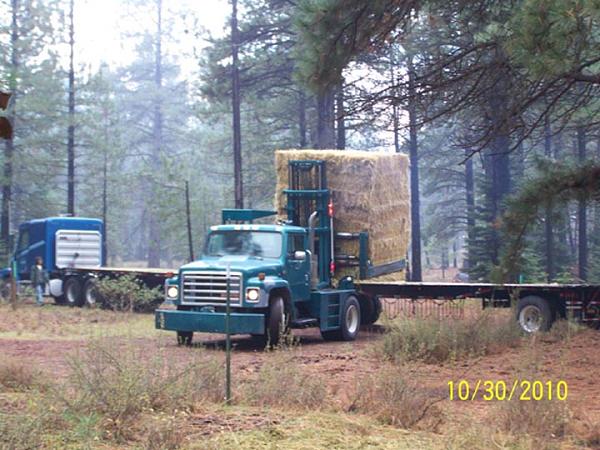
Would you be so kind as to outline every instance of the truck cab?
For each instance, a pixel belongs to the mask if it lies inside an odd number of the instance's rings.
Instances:
[[[41,257],[50,276],[49,293],[61,302],[63,295],[63,280],[65,272],[80,267],[98,267],[103,265],[105,256],[102,247],[104,228],[103,222],[98,219],[89,218],[57,217],[50,217],[28,221],[20,224],[18,234],[16,238],[16,247],[11,257],[11,266],[2,270],[1,277],[6,278],[14,274],[17,285],[21,287],[30,283],[30,268],[34,265],[36,257]]]
[[[177,331],[178,343],[190,344],[194,331],[217,333],[225,333],[226,310],[227,300],[230,306],[229,329],[231,334],[250,334],[259,340],[275,344],[285,329],[318,326],[326,338],[333,338],[332,331],[336,333],[340,328],[340,308],[350,301],[350,324],[346,339],[354,339],[360,323],[360,312],[354,289],[334,289],[312,278],[316,272],[311,266],[319,263],[312,256],[309,230],[302,227],[282,224],[278,225],[230,224],[212,227],[207,237],[203,254],[200,259],[181,267],[177,276],[166,281],[166,300],[176,306],[176,310],[157,310],[156,315],[156,328]],[[248,214],[256,213],[247,209]]]
[[[167,280],[165,284],[165,299],[176,308],[156,310],[156,328],[176,331],[179,344],[190,344],[194,332],[225,333],[227,328],[231,334],[249,334],[274,345],[287,328],[319,327],[324,339],[352,340],[356,338],[361,323],[372,323],[378,318],[377,300],[365,297],[356,291],[351,276],[336,281],[333,276],[335,271],[333,216],[333,207],[327,187],[324,161],[290,161],[290,188],[283,191],[287,197],[287,219],[271,225],[255,224],[256,220],[276,214],[276,211],[246,210],[223,210],[223,224],[211,227],[201,259],[180,267],[177,276]],[[300,185],[300,179],[310,180],[311,185]],[[355,260],[368,261],[364,255]],[[227,315],[227,303],[231,311]]]

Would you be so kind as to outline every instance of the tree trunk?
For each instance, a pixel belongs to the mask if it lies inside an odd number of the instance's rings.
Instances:
[[[74,0],[70,0],[69,22],[70,20],[69,30],[70,62],[68,78],[69,82],[68,95],[68,140],[67,145],[68,167],[68,188],[67,211],[71,216],[75,216],[75,141],[74,136],[75,128],[74,124],[75,120],[75,87],[74,64]]]
[[[345,149],[346,145],[345,126],[344,92],[343,87],[344,83],[342,79],[337,87],[336,98],[336,130],[337,134],[336,149]]]
[[[546,265],[547,281],[552,282],[556,277],[554,235],[552,216],[552,206],[548,205],[546,209],[545,218],[545,236],[546,258]],[[550,125],[548,117],[546,117],[544,128],[544,151],[546,158],[552,158],[552,138]]]
[[[240,101],[240,92],[238,50],[239,41],[238,36],[237,9],[237,0],[232,0],[231,36],[232,58],[232,98],[233,120],[233,148],[234,170],[234,193],[235,207],[240,209],[244,207],[242,163],[241,134]]]
[[[473,252],[472,245],[474,245],[475,238],[474,234],[475,224],[475,208],[474,185],[473,162],[471,156],[465,163],[465,188],[466,196],[467,218],[467,258],[463,265],[466,269],[470,269],[473,258]],[[470,153],[470,149],[466,149],[467,157]]]
[[[152,167],[155,174],[160,173],[160,156],[162,148],[163,133],[162,92],[162,0],[157,0],[157,30],[155,50],[155,79],[154,79],[156,94],[153,123],[153,138]],[[148,267],[160,267],[160,225],[154,205],[149,205],[148,210],[149,214],[148,227],[149,238],[148,247]],[[150,180],[153,194],[151,202],[158,197],[158,193],[157,184]]]
[[[317,96],[318,124],[317,122],[317,138],[316,147],[320,149],[332,149],[336,144],[334,124],[334,87],[326,87],[319,89]]]
[[[390,67],[391,65],[391,83],[394,88],[394,92],[393,90],[394,97],[392,100],[392,118],[393,126],[394,148],[396,153],[401,153],[400,136],[400,120],[398,103],[396,99],[397,89],[395,88],[396,82],[395,65],[395,61],[392,56]]]
[[[303,90],[299,94],[299,107],[298,111],[299,137],[299,147],[304,149],[307,145],[307,133],[306,110],[306,95]]]
[[[579,271],[578,276],[582,281],[587,281],[588,257],[587,221],[587,205],[585,200],[580,200],[578,203],[578,265]],[[586,157],[586,129],[582,126],[577,126],[577,148],[578,160],[580,164],[584,164]]]
[[[408,88],[409,102],[408,106],[410,143],[409,141],[409,153],[411,170],[410,173],[411,197],[411,249],[412,281],[422,281],[421,252],[420,208],[419,179],[419,164],[417,134],[417,121],[415,79],[414,67],[412,61],[412,56],[408,56]]]
[[[503,201],[510,192],[510,162],[509,158],[510,146],[510,140],[507,130],[509,124],[507,123],[509,82],[508,75],[500,73],[497,80],[490,93],[489,105],[490,109],[490,117],[493,134],[491,139],[488,157],[488,174],[491,178],[491,183],[489,195],[489,203],[491,207],[490,216],[493,228],[490,252],[491,262],[496,266],[499,262],[501,240],[498,232],[493,225],[499,220],[504,209]],[[498,56],[500,62],[504,56]]]
[[[102,252],[107,263],[109,259],[107,242],[108,226],[107,220],[108,204],[108,182],[107,178],[108,174],[108,159],[109,125],[108,110],[103,110],[104,120],[104,128],[103,157],[102,180],[102,218],[104,226],[104,232],[102,238]]]
[[[11,57],[9,83],[9,89],[12,95],[13,105],[10,120],[13,126],[13,134],[11,138],[6,140],[4,151],[4,161],[2,185],[2,208],[0,224],[0,232],[3,248],[6,255],[10,254],[10,229],[13,170],[12,162],[14,151],[14,131],[16,128],[16,119],[15,115],[17,94],[17,72],[19,67],[17,43],[18,45],[18,25],[17,20],[18,6],[18,0],[11,0],[11,12],[12,18],[10,35],[11,49]]]

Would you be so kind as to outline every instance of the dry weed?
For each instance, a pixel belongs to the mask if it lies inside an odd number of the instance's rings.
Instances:
[[[377,418],[381,423],[407,428],[423,428],[435,431],[443,420],[442,413],[438,404],[443,399],[434,396],[404,370],[396,367],[389,367],[360,381],[357,385],[349,410],[371,415]]]
[[[429,363],[438,363],[454,359],[490,354],[498,352],[505,348],[518,346],[521,339],[521,333],[514,319],[506,315],[496,315],[488,311],[483,311],[476,316],[463,319],[449,320],[439,320],[435,318],[421,318],[403,319],[387,323],[388,330],[383,339],[381,346],[381,352],[386,359],[399,362],[417,360]]]

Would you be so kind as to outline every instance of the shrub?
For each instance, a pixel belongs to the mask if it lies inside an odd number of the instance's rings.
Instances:
[[[526,434],[543,438],[554,437],[560,437],[564,435],[570,418],[570,413],[565,402],[556,400],[522,401],[514,397],[511,401],[499,402],[497,418],[500,429],[515,435],[519,435]]]
[[[555,321],[546,336],[544,336],[544,339],[554,342],[567,340],[573,336],[587,329],[586,326],[572,320],[567,320],[563,319]]]
[[[407,428],[413,428],[421,426],[433,431],[442,423],[442,414],[438,404],[443,399],[432,397],[430,392],[426,389],[407,373],[397,368],[388,368],[381,371],[362,380],[358,384],[349,410],[374,415],[381,423]]]
[[[20,391],[32,389],[39,389],[45,386],[42,375],[39,371],[35,369],[29,364],[24,363],[11,358],[3,357],[0,361],[0,386],[6,389],[16,391]]]
[[[326,400],[327,392],[324,380],[320,376],[305,372],[295,361],[295,351],[284,351],[280,350],[264,363],[258,373],[258,378],[244,385],[241,395],[242,402],[257,406],[295,407],[302,409],[316,409],[321,407]]]
[[[154,355],[149,355],[142,349],[131,347],[121,347],[111,346],[105,342],[93,342],[83,354],[70,360],[72,374],[70,382],[71,390],[62,398],[67,414],[97,414],[104,418],[104,425],[110,437],[121,439],[143,411],[169,411],[191,409],[203,401],[222,399],[222,376],[220,364],[202,357],[202,353],[198,351],[191,355],[191,360],[184,363],[169,360],[159,351]]]
[[[381,352],[385,358],[396,361],[421,360],[428,363],[438,363],[453,359],[490,354],[498,351],[503,348],[516,346],[520,343],[521,333],[515,320],[507,315],[483,311],[479,316],[464,319],[444,320],[439,320],[435,318],[419,318],[403,319],[392,322],[387,325],[388,330],[382,341]]]
[[[163,297],[160,287],[150,289],[144,285],[142,281],[137,279],[131,275],[126,275],[116,278],[103,278],[97,281],[96,289],[102,305],[106,308],[116,311],[145,312],[150,312],[157,308],[162,301]]]
[[[42,441],[43,433],[39,422],[40,418],[36,415],[8,415],[0,414],[0,448],[4,449],[19,450],[32,450],[42,447]]]
[[[178,424],[174,418],[159,418],[159,420],[153,420],[149,421],[144,431],[146,438],[144,445],[145,450],[177,450],[183,446],[186,441],[184,433],[178,426]]]

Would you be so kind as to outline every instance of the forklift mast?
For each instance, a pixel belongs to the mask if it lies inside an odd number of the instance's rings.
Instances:
[[[315,242],[309,242],[309,246],[315,253],[311,255],[313,266],[316,262],[318,280],[317,287],[321,288],[331,286],[332,276],[335,271],[334,252],[333,207],[330,191],[327,186],[326,165],[324,161],[317,160],[292,161],[288,164],[289,188],[284,190],[287,200],[286,208],[288,220],[293,225],[309,229],[309,239],[313,238]],[[314,215],[316,212],[316,222],[311,220]]]

